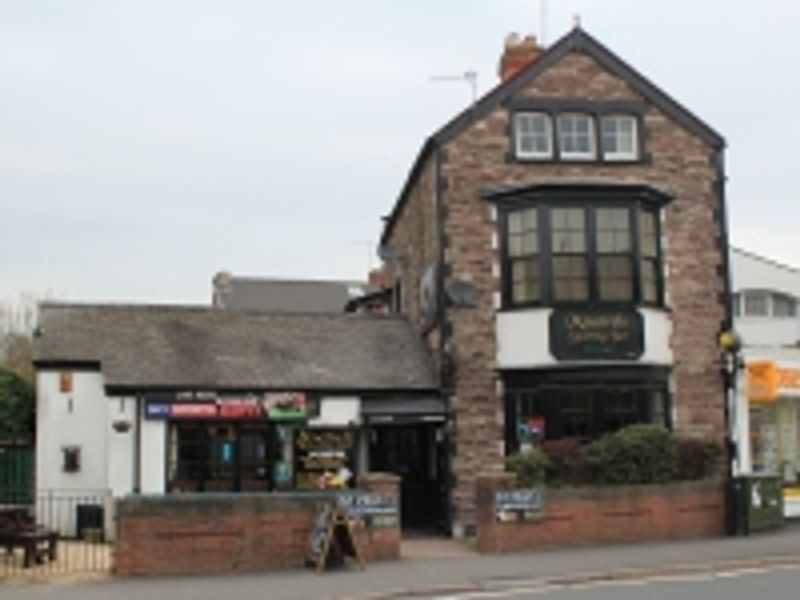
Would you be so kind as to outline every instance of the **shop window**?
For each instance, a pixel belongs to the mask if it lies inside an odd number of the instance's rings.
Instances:
[[[66,473],[78,473],[81,469],[81,449],[77,446],[68,446],[62,448],[62,471]]]
[[[510,204],[501,206],[501,232],[505,239],[503,246],[503,303],[505,307],[578,303],[661,305],[663,301],[663,290],[658,209],[643,206],[633,201],[604,205],[600,202],[566,206],[557,200],[551,202],[544,200],[531,205]]]
[[[586,442],[633,424],[644,423],[667,426],[667,395],[663,386],[631,385],[588,385],[542,386],[531,388],[511,388],[506,397],[508,418],[513,420],[512,426],[506,429],[513,438],[505,440],[510,453],[531,440],[524,438],[534,432],[534,441],[555,440],[568,438]]]

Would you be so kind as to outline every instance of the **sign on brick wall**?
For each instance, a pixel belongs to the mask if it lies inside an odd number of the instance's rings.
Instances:
[[[541,517],[543,509],[543,494],[541,489],[535,488],[500,490],[495,492],[495,511],[497,521],[505,523],[534,520]]]

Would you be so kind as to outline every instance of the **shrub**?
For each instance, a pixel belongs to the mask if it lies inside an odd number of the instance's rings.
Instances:
[[[565,438],[567,439],[547,441],[543,443],[541,448],[547,460],[546,475],[547,483],[555,485],[565,484],[570,485],[579,485],[587,482],[588,476],[583,448],[576,439]]]
[[[702,440],[694,438],[676,438],[677,466],[677,478],[684,480],[696,480],[711,476],[716,472],[722,453],[722,448],[717,442],[709,440]]]
[[[505,463],[506,470],[515,473],[517,477],[517,484],[523,487],[531,487],[539,485],[543,483],[545,479],[545,475],[550,466],[549,460],[542,450],[537,448],[524,453],[516,454],[507,457]]]
[[[649,425],[632,425],[605,436],[587,446],[584,450],[587,468],[593,481],[600,484],[636,484],[665,482],[673,479],[676,473],[676,450],[675,443],[669,431],[661,427]]]

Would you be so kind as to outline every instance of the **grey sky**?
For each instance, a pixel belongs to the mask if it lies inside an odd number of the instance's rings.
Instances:
[[[239,274],[303,277],[362,277],[368,266],[367,241],[379,238],[380,216],[389,212],[423,138],[470,101],[466,83],[430,83],[430,76],[477,69],[481,94],[496,84],[496,65],[505,35],[511,31],[539,33],[539,0],[455,0],[153,1],[0,0],[0,301],[14,299],[24,292],[81,300],[209,301],[211,276],[222,267]],[[800,87],[800,3],[793,0],[549,0],[548,42],[569,30],[575,13],[580,13],[584,28],[723,134],[728,141],[729,201],[733,241],[753,251],[800,265],[800,207],[793,181],[800,127],[795,107]]]

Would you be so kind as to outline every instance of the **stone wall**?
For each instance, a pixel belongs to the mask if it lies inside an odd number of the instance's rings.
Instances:
[[[445,262],[452,277],[473,282],[479,292],[475,306],[449,310],[446,317],[457,354],[457,380],[451,404],[456,414],[456,451],[453,461],[457,481],[453,497],[461,523],[473,523],[475,473],[482,469],[502,469],[503,445],[503,392],[496,369],[495,314],[500,302],[500,257],[496,211],[479,194],[489,186],[530,185],[545,181],[648,184],[675,196],[662,213],[662,246],[667,307],[672,326],[670,345],[674,358],[671,382],[673,429],[684,434],[721,438],[724,433],[723,387],[718,364],[717,334],[724,318],[720,209],[714,187],[717,177],[714,165],[715,150],[649,104],[644,115],[646,161],[634,164],[570,163],[521,163],[508,158],[512,153],[508,109],[499,107],[445,145],[442,172],[445,185]],[[545,98],[578,98],[590,100],[643,100],[625,82],[613,76],[586,54],[573,52],[551,67],[518,95]]]
[[[198,574],[267,571],[303,567],[311,529],[321,503],[333,501],[335,493],[223,494],[196,494],[132,497],[117,501],[117,537],[114,549],[114,573],[119,576],[185,575]],[[399,512],[397,526],[393,527],[354,527],[356,541],[364,561],[396,559],[400,556]],[[367,491],[399,497],[398,478],[392,475],[372,474],[362,477],[361,488]]]
[[[554,489],[545,491],[543,513],[540,519],[523,522],[501,523],[496,520],[494,499],[496,491],[513,489],[517,486],[514,474],[494,474],[478,478],[476,490],[477,518],[477,544],[481,552],[511,552],[558,546],[598,543],[636,542],[724,535],[725,501],[723,483],[719,481],[677,482],[661,485],[619,486]]]

